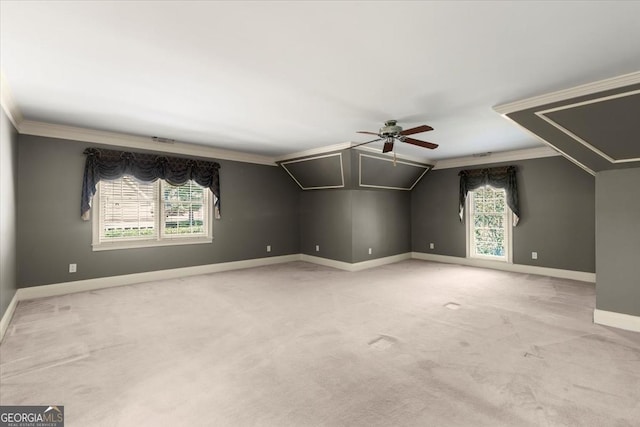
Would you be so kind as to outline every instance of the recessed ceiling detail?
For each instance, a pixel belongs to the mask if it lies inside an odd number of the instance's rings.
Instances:
[[[344,171],[342,153],[329,154],[300,159],[286,161],[286,162],[279,163],[303,190],[313,190],[322,189],[341,188],[345,187]]]
[[[534,113],[539,117],[566,134],[576,141],[604,158],[611,163],[640,162],[640,145],[638,141],[640,133],[640,90],[635,90],[606,97],[598,98],[541,111]]]
[[[359,183],[360,187],[378,188],[383,189],[403,190],[407,191],[411,190],[428,171],[430,167],[429,165],[419,164],[405,161],[379,157],[371,155],[359,153]]]
[[[368,155],[357,149],[346,148],[340,151],[297,158],[278,162],[303,190],[350,189],[375,190],[393,190],[410,191],[428,171],[432,169],[434,165],[410,160],[401,157],[396,158],[387,154],[376,153],[364,148]]]
[[[640,89],[640,72],[630,74],[602,81],[495,107],[495,110],[536,136],[543,142],[551,146],[574,163],[592,174],[605,170],[634,167],[640,167]]]

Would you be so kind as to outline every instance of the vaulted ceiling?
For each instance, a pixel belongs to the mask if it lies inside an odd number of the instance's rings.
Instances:
[[[61,124],[148,137],[159,136],[183,142],[273,157],[350,141],[367,141],[357,130],[377,131],[386,119],[396,119],[406,128],[428,123],[436,130],[413,136],[441,145],[434,151],[398,143],[397,153],[435,160],[544,145],[540,138],[517,125],[520,116],[501,117],[492,107],[640,70],[638,49],[640,1],[505,2],[174,2],[170,1],[32,2],[2,0],[0,4],[0,66],[20,120]],[[596,121],[575,116],[602,117],[603,107],[621,111],[638,106],[632,98],[549,111],[546,117],[578,133],[589,132],[593,147],[617,160],[637,156],[622,139],[611,146]],[[636,131],[634,119],[622,114],[622,125]],[[592,148],[578,144],[600,157]]]

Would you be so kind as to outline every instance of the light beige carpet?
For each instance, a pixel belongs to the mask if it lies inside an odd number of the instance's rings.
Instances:
[[[618,426],[640,426],[640,334],[593,325],[594,285],[580,282],[411,260],[354,274],[300,262],[87,292],[20,303],[1,347],[0,404],[65,404],[66,426]]]

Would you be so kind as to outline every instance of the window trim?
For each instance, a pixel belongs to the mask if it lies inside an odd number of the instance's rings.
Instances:
[[[472,254],[472,229],[473,227],[471,203],[473,192],[484,187],[480,187],[474,190],[470,190],[467,195],[465,203],[465,225],[466,247],[466,258],[506,263],[513,264],[513,212],[505,202],[506,215],[505,230],[506,253],[506,257],[497,257],[485,255]],[[506,190],[493,187],[486,185],[496,190]]]
[[[204,191],[209,191],[207,199],[207,216],[208,224],[206,236],[190,237],[163,237],[163,232],[159,229],[155,238],[121,240],[109,242],[100,242],[100,182],[96,187],[96,192],[93,198],[92,233],[92,251],[99,251],[127,249],[157,247],[199,244],[207,244],[213,242],[213,231],[214,201],[215,197],[207,187]],[[158,200],[160,215],[164,215],[164,209],[162,197],[161,180],[160,178],[156,182],[160,188],[158,188]]]

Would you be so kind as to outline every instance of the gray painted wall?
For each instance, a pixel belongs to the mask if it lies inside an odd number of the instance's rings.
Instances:
[[[596,305],[598,309],[632,315],[640,317],[640,191],[638,187],[640,180],[640,168],[616,170],[599,172],[596,177],[596,252],[597,256]]]
[[[0,116],[0,318],[3,316],[16,291],[17,286],[16,263],[17,181],[17,147],[18,135],[16,130],[8,118],[4,110],[0,108],[1,112]]]
[[[96,144],[24,135],[20,135],[18,147],[19,194],[18,205],[18,285],[22,287],[143,272],[298,253],[300,252],[299,215],[299,189],[282,168],[221,160],[221,186],[222,220],[214,220],[214,240],[212,244],[204,244],[92,252],[91,246],[91,222],[80,220],[79,209],[82,177],[85,157],[82,153],[85,148]],[[68,273],[69,263],[78,263],[78,273]],[[266,253],[266,247],[272,245],[272,253]]]
[[[409,252],[411,248],[411,223],[410,196],[409,192],[388,190],[383,191],[353,190],[312,190],[301,193],[301,253],[351,263],[359,262]],[[368,255],[368,248],[372,248],[372,254]],[[316,245],[320,245],[320,251],[315,250]]]
[[[411,248],[411,192],[394,190],[384,191],[369,191],[357,190],[352,192],[352,218],[353,222],[352,259],[353,263],[410,252]],[[368,248],[372,248],[372,255],[368,254]]]
[[[459,181],[458,172],[462,169],[482,168],[508,164],[518,166],[518,183],[522,215],[519,223],[513,230],[513,263],[588,272],[595,272],[595,178],[560,156],[489,165],[485,165],[430,171],[412,191],[412,251],[460,257],[466,257],[465,225],[460,222],[457,215]],[[530,254],[534,251],[538,252],[538,260],[532,260]],[[435,243],[435,250],[429,250],[429,242]]]
[[[411,193],[412,250],[416,252],[425,252],[442,255],[460,257],[466,257],[465,240],[465,230],[458,218],[458,196],[459,186],[458,169],[430,170],[416,186]],[[429,243],[434,243],[435,250],[429,250]]]
[[[350,263],[352,262],[352,210],[353,190],[308,190],[300,193],[301,217],[300,223],[301,227],[300,233],[301,239],[300,247],[301,253],[335,260]],[[314,250],[316,245],[320,247],[319,251]]]

